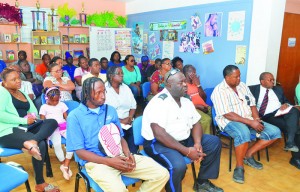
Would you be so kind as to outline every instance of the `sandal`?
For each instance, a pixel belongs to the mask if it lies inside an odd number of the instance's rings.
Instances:
[[[31,155],[37,160],[41,161],[42,159],[39,148],[37,145],[32,145],[29,149],[23,148],[22,147],[22,151],[25,153],[27,152]]]
[[[58,187],[51,184],[46,184],[46,186],[42,189],[38,189],[36,185],[35,190],[37,192],[60,192],[60,189]]]
[[[70,172],[69,167],[67,167],[62,164],[60,167],[61,172],[62,170],[63,176],[66,180],[69,180],[71,176],[69,174]]]

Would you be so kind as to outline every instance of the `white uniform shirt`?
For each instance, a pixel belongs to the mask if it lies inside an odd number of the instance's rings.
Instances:
[[[273,90],[271,89],[269,89],[268,98],[268,103],[264,115],[268,114],[280,108],[281,106],[281,104],[277,96]],[[259,97],[257,101],[257,106],[258,112],[260,108],[266,92],[266,88],[260,85],[260,92]]]
[[[120,85],[119,92],[119,94],[115,91],[113,87],[107,82],[105,83],[106,93],[106,98],[105,103],[114,107],[116,110],[119,118],[122,119],[129,117],[129,113],[130,109],[136,109],[136,102],[132,93],[129,87],[125,84],[124,83]]]
[[[181,107],[178,105],[166,88],[159,93],[154,97],[151,100],[146,107],[143,114],[142,126],[142,130],[141,132],[143,137],[147,140],[153,140],[154,136],[150,124],[155,123],[166,130],[167,133],[172,136],[175,140],[180,141],[187,139],[190,135],[193,125],[199,121],[201,117],[199,113],[196,110],[192,102],[188,98],[181,97],[180,101],[181,103]]]

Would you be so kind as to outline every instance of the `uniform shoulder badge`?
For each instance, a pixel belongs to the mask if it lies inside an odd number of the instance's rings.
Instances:
[[[164,93],[160,95],[157,97],[160,98],[163,100],[165,100],[168,96],[168,95]]]

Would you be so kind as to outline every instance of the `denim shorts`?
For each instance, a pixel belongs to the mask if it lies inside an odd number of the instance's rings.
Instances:
[[[232,121],[225,126],[224,131],[230,135],[234,140],[234,145],[235,147],[247,142],[250,142],[251,140],[250,138],[251,134],[254,135],[256,134],[256,130],[242,123]],[[259,138],[263,140],[273,140],[279,138],[281,138],[281,132],[279,128],[271,124],[264,122],[264,129],[261,133]]]

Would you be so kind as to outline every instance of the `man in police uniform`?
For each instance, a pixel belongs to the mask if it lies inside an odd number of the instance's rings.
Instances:
[[[222,189],[212,184],[208,179],[214,179],[218,178],[220,161],[221,143],[218,137],[210,135],[202,135],[202,129],[199,120],[201,117],[190,100],[184,97],[187,91],[187,86],[185,77],[178,69],[174,69],[165,74],[165,88],[151,100],[145,109],[143,116],[142,135],[146,140],[144,143],[144,148],[147,154],[164,166],[170,171],[170,179],[166,186],[166,192],[172,191],[181,192],[182,188],[181,182],[185,176],[186,168],[186,164],[183,157],[186,156],[195,162],[202,161],[197,181],[197,187],[198,191],[207,191],[222,192]]]

